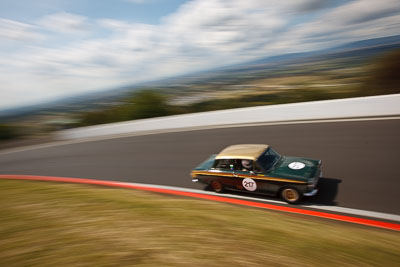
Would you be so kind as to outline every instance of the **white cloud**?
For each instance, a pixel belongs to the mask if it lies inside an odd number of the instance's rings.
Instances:
[[[59,33],[78,33],[83,32],[88,30],[87,18],[83,16],[79,15],[62,12],[62,13],[51,14],[44,17],[37,21],[38,25],[48,30]]]
[[[358,0],[331,10],[312,21],[297,25],[281,35],[277,40],[287,40],[287,42],[292,42],[292,46],[310,50],[321,49],[359,40],[400,34],[400,5],[396,5],[396,1],[388,0],[377,3],[370,0]]]
[[[5,19],[1,19],[0,17],[0,39],[5,39],[21,41],[26,41],[39,40],[43,38],[43,36],[37,32],[35,26],[29,24],[18,22],[13,20]]]
[[[327,20],[342,24],[353,24],[366,22],[371,21],[397,13],[400,11],[400,0],[386,0],[382,1],[370,0],[357,0],[337,8],[327,16]]]
[[[97,22],[99,26],[115,31],[124,31],[130,28],[131,28],[132,25],[129,23],[123,21],[112,19],[99,19]]]
[[[282,5],[276,4],[275,9],[261,1],[250,0],[246,2],[242,1],[195,1],[189,2],[181,7],[176,13],[164,19],[165,38],[169,44],[175,44],[177,49],[185,54],[194,55],[199,54],[200,57],[208,57],[211,64],[227,64],[240,61],[247,56],[246,51],[254,49],[254,47],[271,40],[274,34],[280,31],[289,21],[279,14],[278,10],[283,9]]]
[[[136,24],[125,21],[107,19],[91,20],[83,16],[66,13],[53,14],[40,19],[35,26],[13,21],[0,20],[0,33],[0,37],[14,39],[37,38],[41,36],[38,32],[39,27],[49,30],[44,32],[50,37],[55,33],[77,33],[88,30],[89,36],[96,36],[95,30],[110,33],[103,38],[78,38],[74,41],[53,47],[27,46],[24,51],[17,54],[0,53],[2,60],[0,67],[0,98],[1,104],[14,105],[20,103],[17,97],[11,99],[9,90],[22,91],[27,90],[24,101],[31,97],[32,101],[42,97],[54,97],[91,90],[110,88],[131,83],[227,65],[261,57],[285,53],[322,49],[356,40],[400,34],[400,5],[395,4],[399,1],[387,0],[382,1],[362,0],[352,1],[337,7],[327,7],[327,1],[319,0],[295,0],[291,1],[273,0],[268,1],[262,0],[196,0],[185,3],[174,13],[162,19],[159,25]],[[308,13],[314,15],[307,20]]]

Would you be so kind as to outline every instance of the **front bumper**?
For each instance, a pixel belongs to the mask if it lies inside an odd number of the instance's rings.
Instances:
[[[318,190],[319,189],[316,189],[312,190],[313,191],[307,193],[303,193],[304,196],[313,196],[317,194]]]
[[[309,190],[313,189],[313,190],[309,192],[303,193],[304,196],[313,196],[317,194],[318,190],[318,189],[314,187],[316,187],[319,181],[319,180],[322,176],[322,170],[319,168],[314,179],[314,181],[313,183],[308,185],[309,189],[308,187]]]

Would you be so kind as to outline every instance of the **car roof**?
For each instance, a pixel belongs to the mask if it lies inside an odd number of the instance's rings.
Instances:
[[[220,152],[216,157],[216,159],[242,159],[257,160],[257,159],[264,151],[268,149],[269,145],[263,144],[239,144],[237,145],[232,145],[227,147]]]

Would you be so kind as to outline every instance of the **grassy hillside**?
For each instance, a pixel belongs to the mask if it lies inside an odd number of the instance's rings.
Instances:
[[[138,191],[79,185],[21,181],[0,181],[0,266],[202,266],[396,266],[400,261],[400,233],[392,231],[378,229],[296,215],[292,215],[225,204],[155,194]]]

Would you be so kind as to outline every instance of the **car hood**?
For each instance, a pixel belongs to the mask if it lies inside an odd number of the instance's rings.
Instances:
[[[275,177],[292,178],[299,180],[307,180],[314,177],[318,170],[319,160],[298,157],[282,156],[280,159],[273,167],[269,172],[268,170],[268,175]]]

